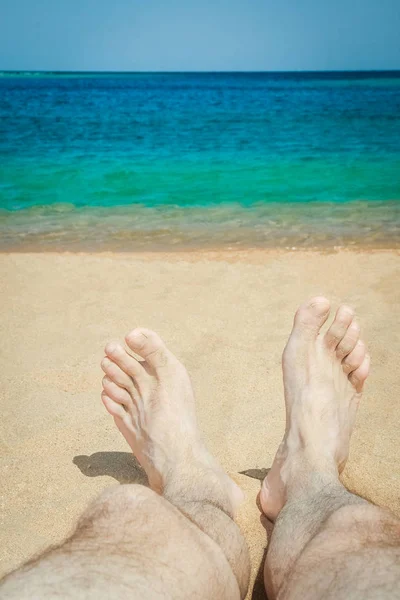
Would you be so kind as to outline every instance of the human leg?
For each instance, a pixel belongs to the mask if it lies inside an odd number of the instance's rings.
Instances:
[[[375,506],[346,490],[338,480],[347,460],[351,435],[364,382],[369,373],[369,358],[359,337],[359,328],[350,309],[344,306],[339,309],[333,322],[324,336],[319,333],[329,314],[329,302],[323,298],[314,298],[297,312],[292,333],[283,356],[283,366],[287,423],[283,441],[279,448],[272,468],[263,485],[260,500],[264,512],[275,524],[265,566],[265,582],[270,598],[288,599],[297,598],[393,598],[398,591],[400,584],[400,523],[389,511]]]
[[[126,337],[128,345],[143,361],[138,361],[117,344],[108,344],[102,366],[106,376],[103,381],[103,402],[146,471],[152,489],[134,485],[126,485],[106,491],[86,512],[73,535],[65,542],[6,577],[0,590],[1,598],[32,598],[60,596],[78,598],[117,598],[128,595],[133,598],[244,598],[248,586],[249,562],[247,547],[233,517],[241,498],[240,490],[206,450],[197,429],[193,393],[186,370],[154,333],[147,330],[136,330]]]

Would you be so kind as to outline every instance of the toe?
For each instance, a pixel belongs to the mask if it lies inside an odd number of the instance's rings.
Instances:
[[[352,384],[358,393],[361,393],[364,384],[369,374],[370,368],[370,355],[366,354],[360,366],[354,371],[349,375],[349,379]]]
[[[109,359],[117,365],[129,376],[139,381],[146,378],[147,375],[141,364],[134,358],[128,354],[124,348],[119,343],[109,342],[105,348],[105,353]]]
[[[335,351],[338,346],[342,341],[346,333],[354,318],[354,311],[349,307],[343,304],[337,311],[333,322],[324,336],[324,342],[327,348],[332,351]]]
[[[133,403],[132,398],[126,389],[120,387],[110,379],[106,375],[102,381],[104,391],[106,392],[106,395],[116,402],[123,405],[127,408],[131,407]]]
[[[318,333],[321,327],[328,317],[330,309],[329,301],[323,297],[314,297],[300,307],[297,311],[294,319],[293,332],[297,335],[308,337],[315,337]]]
[[[353,321],[350,325],[342,340],[341,340],[336,349],[336,355],[339,360],[342,360],[353,351],[359,339],[360,332],[360,328],[357,322]]]
[[[155,368],[166,365],[172,356],[159,336],[154,332],[147,329],[142,328],[134,330],[127,335],[125,339],[127,344],[131,350],[144,359],[145,359],[149,366]]]
[[[357,344],[350,354],[342,361],[342,366],[345,373],[349,374],[359,368],[365,358],[366,350],[364,342],[362,340],[358,340]]]
[[[101,394],[102,401],[107,411],[114,417],[118,417],[122,419],[126,413],[123,407],[119,404],[114,401],[103,391],[102,396]]]
[[[104,372],[108,377],[110,379],[119,386],[126,389],[131,395],[134,391],[134,386],[132,378],[115,363],[106,356],[101,363],[101,367]]]

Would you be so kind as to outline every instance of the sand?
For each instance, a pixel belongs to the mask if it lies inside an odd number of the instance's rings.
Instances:
[[[101,374],[99,366],[106,341],[123,338],[124,333],[139,324],[157,330],[186,365],[192,377],[197,399],[199,422],[210,449],[247,494],[238,520],[250,546],[253,569],[249,598],[263,598],[262,585],[254,581],[268,540],[255,501],[261,482],[238,473],[250,469],[260,472],[270,466],[284,428],[280,357],[297,304],[312,294],[326,294],[335,307],[343,300],[356,307],[373,359],[372,372],[361,407],[343,480],[353,490],[379,504],[387,506],[400,515],[399,435],[400,407],[399,362],[400,285],[399,254],[393,251],[342,251],[330,254],[314,252],[243,251],[238,253],[199,252],[168,254],[0,254],[1,296],[1,462],[1,575],[70,532],[79,514],[102,489],[119,482],[143,482],[143,475],[135,466],[128,447],[100,402]]]

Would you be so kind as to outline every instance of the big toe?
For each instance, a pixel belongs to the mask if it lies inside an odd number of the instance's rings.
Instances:
[[[299,307],[295,315],[293,328],[292,332],[297,336],[310,338],[318,335],[320,329],[329,316],[330,308],[330,302],[324,297],[318,296],[312,298],[308,301]]]
[[[158,368],[167,364],[170,358],[171,354],[158,334],[150,330],[142,328],[137,328],[130,332],[125,339],[127,344],[131,350],[146,361],[148,365],[154,368]]]
[[[270,521],[274,522],[276,519],[284,504],[284,490],[281,484],[280,476],[278,468],[273,473],[274,467],[272,467],[271,471],[263,481],[259,495],[259,502],[262,510],[265,515]]]

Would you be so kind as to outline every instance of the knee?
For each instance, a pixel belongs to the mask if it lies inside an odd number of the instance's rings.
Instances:
[[[96,500],[94,504],[104,505],[112,509],[116,507],[122,508],[121,506],[141,504],[143,502],[151,501],[154,496],[158,497],[158,495],[150,489],[144,486],[137,484],[122,484],[113,486],[104,490]]]
[[[108,490],[104,490],[103,494],[107,495],[107,491],[116,499],[137,500],[139,501],[143,499],[145,500],[157,494],[152,490],[144,485],[138,484],[122,484],[113,486]]]
[[[335,532],[340,536],[341,544],[352,549],[357,546],[362,547],[379,541],[387,543],[392,538],[398,542],[400,534],[400,526],[399,522],[389,510],[367,503],[358,504],[345,506],[339,509],[328,518],[323,527],[319,535],[322,540],[329,538]]]
[[[113,516],[117,515],[119,523],[125,518],[131,518],[132,514],[144,505],[148,508],[156,505],[160,501],[160,497],[150,489],[144,486],[136,484],[125,484],[110,487],[103,491],[89,507],[85,512],[80,521],[78,527],[80,527],[95,523],[109,522],[113,520]]]

